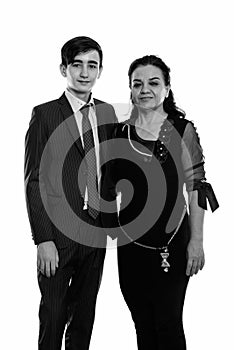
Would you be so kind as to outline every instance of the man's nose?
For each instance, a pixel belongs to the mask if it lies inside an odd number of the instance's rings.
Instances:
[[[88,77],[88,70],[86,66],[84,65],[82,68],[80,75],[83,77]]]

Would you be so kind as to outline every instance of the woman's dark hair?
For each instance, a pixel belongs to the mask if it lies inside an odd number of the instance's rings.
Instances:
[[[170,69],[162,60],[162,59],[157,56],[153,55],[147,55],[133,61],[130,66],[128,71],[129,81],[129,86],[131,89],[131,80],[132,74],[138,66],[143,66],[152,65],[158,68],[162,71],[164,82],[166,86],[170,85]],[[171,89],[170,90],[168,95],[169,96],[164,99],[163,105],[164,111],[169,114],[167,115],[174,116],[182,117],[184,118],[186,114],[183,110],[176,106],[173,93]],[[131,118],[134,118],[136,115],[137,109],[135,105],[134,107],[131,114]]]
[[[62,64],[66,67],[71,63],[73,63],[75,56],[81,53],[84,53],[92,50],[96,50],[98,52],[100,59],[100,63],[99,67],[101,68],[102,67],[103,55],[102,50],[99,44],[94,40],[88,37],[84,36],[81,36],[73,38],[64,44],[61,50],[61,54]]]

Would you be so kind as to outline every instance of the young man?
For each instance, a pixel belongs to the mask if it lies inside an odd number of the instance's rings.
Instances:
[[[117,122],[113,107],[93,98],[91,91],[102,71],[102,51],[98,43],[90,38],[82,36],[69,40],[61,49],[62,61],[60,67],[61,75],[67,79],[67,89],[59,99],[42,104],[34,108],[26,138],[25,169],[26,201],[33,238],[37,248],[38,281],[41,293],[41,300],[39,314],[40,323],[39,340],[39,350],[60,350],[66,324],[65,343],[66,350],[87,350],[89,346],[94,319],[96,299],[100,283],[105,255],[106,236],[102,227],[100,211],[100,196],[105,190],[103,183],[103,178],[105,174],[105,162],[108,158],[108,148],[106,142],[111,139],[115,123]]]

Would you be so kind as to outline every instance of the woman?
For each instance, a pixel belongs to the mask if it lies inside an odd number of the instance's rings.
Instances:
[[[203,220],[207,196],[213,212],[217,208],[218,204],[210,184],[206,183],[204,168],[204,159],[198,136],[193,123],[185,119],[185,113],[176,106],[170,84],[170,69],[159,57],[151,55],[137,59],[131,65],[128,73],[133,107],[130,119],[118,125],[116,131],[116,157],[114,172],[121,197],[119,220],[123,240],[119,240],[118,257],[120,287],[126,302],[131,312],[135,325],[139,350],[185,350],[186,345],[182,321],[182,313],[186,289],[190,277],[203,268],[205,261],[203,247]],[[184,183],[188,194],[188,213],[183,191]],[[129,181],[118,181],[122,179]]]

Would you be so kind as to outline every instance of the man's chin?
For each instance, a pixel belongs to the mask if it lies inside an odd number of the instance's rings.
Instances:
[[[91,88],[89,87],[80,87],[76,89],[76,92],[79,93],[90,93],[91,92]]]
[[[91,88],[89,87],[78,87],[71,89],[74,93],[79,94],[87,94],[91,93]]]

